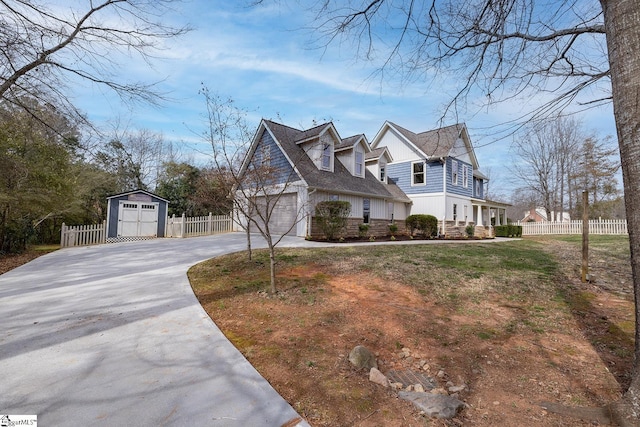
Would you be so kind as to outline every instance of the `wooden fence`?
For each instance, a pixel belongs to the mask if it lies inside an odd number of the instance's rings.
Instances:
[[[180,217],[167,217],[165,228],[165,237],[189,237],[219,234],[233,231],[233,226],[231,217],[226,215],[216,216],[209,214],[208,216],[198,217],[185,217],[184,215]],[[106,220],[99,224],[75,226],[67,226],[63,222],[61,232],[61,247],[85,246],[98,244],[107,243],[106,228]],[[127,239],[114,240],[117,241],[123,241]]]
[[[226,215],[220,215],[216,216],[209,214],[208,216],[196,217],[175,217],[175,215],[167,219],[165,233],[165,237],[191,237],[224,233],[232,231],[232,220],[230,216]]]
[[[64,223],[62,224],[61,231],[61,247],[85,246],[104,243],[106,239],[106,221],[104,221],[100,224],[73,226],[68,226]]]
[[[530,235],[574,234],[582,234],[582,220],[575,220],[567,222],[519,222],[515,224],[523,227],[523,236]],[[611,220],[595,219],[589,221],[589,234],[614,235],[623,235],[628,234],[627,224],[627,220]]]

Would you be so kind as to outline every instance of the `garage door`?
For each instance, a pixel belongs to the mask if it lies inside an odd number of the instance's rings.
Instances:
[[[159,207],[158,203],[131,201],[120,201],[119,206],[118,237],[157,237],[158,217]]]
[[[297,194],[293,193],[294,194],[285,194],[280,197],[271,215],[269,225],[269,229],[272,234],[283,234],[296,235],[296,227],[295,225],[297,213]],[[266,203],[264,196],[257,199],[257,204],[260,209],[265,209]],[[255,217],[256,221],[260,221],[259,217]],[[269,203],[273,203],[271,199]]]

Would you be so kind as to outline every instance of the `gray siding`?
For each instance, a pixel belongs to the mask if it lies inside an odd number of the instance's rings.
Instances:
[[[465,197],[472,197],[473,192],[472,179],[473,179],[472,172],[472,166],[469,164],[460,160],[451,158],[447,158],[447,193],[453,194]],[[452,166],[453,161],[457,161],[458,167],[458,182],[456,186],[452,182],[453,171]],[[464,187],[463,178],[463,173],[462,169],[463,165],[467,168],[467,188]]]
[[[282,152],[271,136],[268,131],[264,131],[262,136],[256,147],[256,149],[252,161],[255,165],[260,165],[265,152],[265,146],[269,147],[270,159],[270,167],[275,168],[278,173],[272,184],[281,184],[299,180],[298,176],[284,154]],[[295,162],[295,159],[290,159],[294,162]]]
[[[422,186],[412,186],[412,161],[407,162],[387,164],[386,171],[388,179],[396,183],[400,189],[408,195],[412,194],[441,193],[443,190],[443,165],[439,162],[426,162],[426,185]]]

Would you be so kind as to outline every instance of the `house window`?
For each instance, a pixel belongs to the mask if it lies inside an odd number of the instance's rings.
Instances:
[[[457,204],[453,204],[453,220],[456,221],[457,221]]]
[[[458,163],[456,160],[452,160],[451,164],[452,170],[452,183],[453,185],[457,185],[458,183]]]
[[[367,224],[369,223],[370,215],[370,199],[363,199],[363,223]]]
[[[380,181],[384,182],[385,180],[385,165],[381,165],[380,168]]]
[[[462,173],[463,171],[462,177],[464,189],[468,187],[468,170],[467,166],[463,164],[462,167]]]
[[[331,194],[330,196],[329,194],[329,200],[332,201],[337,201],[339,200],[339,196],[335,194]]]
[[[412,164],[412,185],[425,185],[426,181],[426,177],[425,164],[422,162],[416,162]]]
[[[328,170],[330,170],[331,166],[332,148],[331,144],[327,143],[323,143],[322,160],[321,164],[323,169]]]
[[[481,180],[476,180],[475,183],[475,193],[476,197],[482,197],[482,187]]]
[[[355,154],[355,175],[358,176],[362,177],[364,175],[363,170],[364,172],[364,153],[356,149]]]

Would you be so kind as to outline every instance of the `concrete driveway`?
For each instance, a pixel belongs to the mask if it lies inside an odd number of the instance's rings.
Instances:
[[[297,413],[258,373],[224,336],[200,306],[188,283],[186,271],[193,264],[212,257],[244,249],[244,234],[227,234],[217,236],[183,239],[166,239],[65,249],[41,257],[0,277],[0,414],[37,415],[42,426],[78,425],[141,426],[279,426],[298,417]],[[283,246],[310,246],[302,238],[284,240]],[[296,425],[309,425],[303,421]]]

